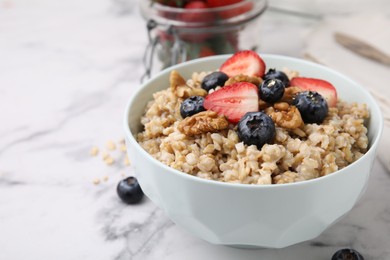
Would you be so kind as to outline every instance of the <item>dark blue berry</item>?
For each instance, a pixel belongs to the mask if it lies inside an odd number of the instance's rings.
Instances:
[[[248,145],[256,145],[260,149],[264,144],[273,142],[276,133],[275,126],[274,122],[268,115],[263,112],[247,112],[241,119],[238,124],[238,136],[241,141]]]
[[[274,69],[269,69],[267,73],[263,76],[263,80],[274,79],[278,79],[282,81],[286,88],[287,87],[290,85],[290,81],[288,77],[284,72]]]
[[[224,86],[225,82],[229,79],[228,75],[222,72],[216,71],[218,72],[213,72],[204,77],[204,78],[201,84],[201,87],[207,91],[211,90],[209,89],[214,89],[218,86]]]
[[[283,95],[285,90],[285,86],[282,81],[281,81],[277,79],[268,79],[264,81],[260,84],[259,90],[260,98],[264,101],[268,103],[274,103],[278,101],[282,98]]]
[[[345,248],[347,249],[341,249],[336,252],[332,257],[331,260],[364,260],[363,256],[360,253],[353,249],[349,249]]]
[[[204,101],[204,98],[200,96],[191,96],[183,101],[181,104],[180,109],[180,113],[183,118],[185,118],[189,116],[191,116],[200,112],[205,111],[205,109],[203,105]]]
[[[297,94],[294,98],[292,104],[297,107],[300,113],[304,123],[314,123],[321,124],[326,117],[328,113],[328,105],[326,99],[317,92],[309,91],[305,91]]]
[[[117,193],[121,200],[127,204],[135,204],[139,203],[142,199],[144,195],[144,194],[136,178],[131,176],[124,179],[119,182],[117,186]]]

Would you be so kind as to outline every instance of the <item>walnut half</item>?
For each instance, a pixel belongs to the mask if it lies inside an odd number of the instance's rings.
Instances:
[[[224,85],[226,86],[231,85],[238,82],[248,82],[253,84],[257,86],[259,86],[262,82],[263,80],[259,77],[254,77],[241,74],[230,78],[226,81]]]
[[[224,116],[219,116],[216,112],[212,111],[204,111],[191,116],[186,118],[178,124],[178,130],[186,135],[190,136],[210,132],[216,132],[228,128],[229,124],[227,120]]]
[[[294,98],[297,93],[304,91],[299,87],[295,86],[291,86],[286,88],[285,87],[285,91],[283,95],[283,96],[280,101],[282,102],[286,102],[290,104],[292,103]]]
[[[278,102],[280,103],[275,103],[273,107],[268,107],[270,108],[265,109],[265,113],[269,115],[273,120],[277,126],[282,127],[288,129],[295,129],[300,127],[303,123],[300,112],[299,111],[295,106],[292,106],[285,102]]]

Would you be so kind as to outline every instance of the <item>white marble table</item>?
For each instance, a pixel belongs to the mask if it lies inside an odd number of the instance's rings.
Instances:
[[[135,0],[0,0],[0,228],[0,259],[120,259],[269,259],[273,260],[328,259],[339,248],[352,247],[358,250],[368,259],[390,259],[390,176],[379,163],[375,163],[367,191],[362,199],[350,213],[316,239],[283,249],[244,250],[208,244],[186,233],[174,224],[149,199],[136,206],[127,206],[120,202],[115,191],[116,185],[123,176],[132,175],[132,169],[123,164],[123,153],[117,150],[109,153],[118,161],[109,167],[101,160],[101,152],[97,158],[89,155],[90,148],[96,144],[103,152],[107,140],[119,141],[122,137],[122,118],[125,104],[131,94],[139,85],[139,80],[143,72],[141,61],[146,39],[144,22],[138,12]],[[298,22],[273,19],[273,15],[267,15],[262,32],[268,36],[263,39],[263,52],[301,56],[303,34],[309,29],[312,22],[308,21]],[[97,179],[101,181],[98,185],[92,183]],[[289,38],[289,45],[283,44]]]

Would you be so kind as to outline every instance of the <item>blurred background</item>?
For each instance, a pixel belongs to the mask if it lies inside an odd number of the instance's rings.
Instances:
[[[385,118],[386,126],[381,145],[367,192],[355,208],[339,222],[315,240],[280,250],[241,250],[211,245],[196,239],[180,230],[149,200],[135,207],[129,207],[118,200],[115,189],[120,180],[132,174],[131,158],[126,164],[125,155],[119,148],[123,138],[122,120],[125,107],[130,97],[140,86],[141,80],[153,75],[166,65],[163,61],[176,62],[184,57],[183,39],[179,38],[179,44],[168,45],[168,51],[152,54],[153,41],[157,35],[171,43],[178,39],[176,34],[158,34],[153,24],[147,29],[147,17],[140,7],[149,1],[143,0],[0,0],[0,249],[0,259],[245,259],[328,259],[340,247],[354,247],[370,259],[390,259],[389,238],[390,234],[389,177],[390,160],[386,150],[389,145],[389,128],[390,36],[390,0],[269,0],[266,9],[262,9],[262,1],[253,1],[254,7],[237,15],[229,12],[217,29],[224,33],[225,24],[245,24],[245,30],[238,29],[238,45],[255,49],[260,53],[279,54],[308,59],[324,64],[343,73],[367,87],[380,103]],[[201,49],[203,31],[198,32],[195,56],[207,56],[217,54],[215,50]],[[100,153],[96,156],[90,156],[90,147],[99,147]],[[247,23],[248,11],[255,17]],[[213,45],[225,46],[226,41],[220,41]],[[235,50],[233,44],[222,50]],[[161,32],[172,32],[167,25]],[[166,18],[166,13],[159,13],[160,17]],[[108,155],[114,160],[106,161]],[[113,141],[117,148],[112,150]],[[151,65],[151,57],[156,61]]]

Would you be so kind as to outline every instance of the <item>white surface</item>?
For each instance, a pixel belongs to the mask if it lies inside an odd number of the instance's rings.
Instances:
[[[143,72],[141,61],[146,41],[143,22],[136,11],[135,0],[0,0],[0,225],[0,259],[95,259],[167,259],[171,260],[192,259],[268,259],[272,260],[329,259],[337,249],[350,246],[360,251],[366,258],[375,260],[390,259],[389,239],[390,233],[390,213],[389,196],[390,176],[377,161],[365,195],[350,213],[316,239],[280,250],[242,250],[221,246],[215,246],[193,237],[176,226],[149,199],[139,206],[129,207],[119,202],[115,193],[115,187],[122,174],[130,175],[133,171],[118,164],[109,168],[98,158],[91,158],[88,154],[91,146],[96,145],[103,148],[108,139],[118,140],[123,137],[122,122],[124,108],[130,95],[139,85],[139,79]],[[263,52],[301,56],[304,36],[310,27],[311,22],[276,20],[281,16],[271,15],[265,18],[263,45]],[[92,184],[93,178],[109,177],[108,181],[96,186]]]
[[[292,11],[296,12],[305,13],[309,15],[316,15],[323,16],[331,14],[334,15],[342,15],[354,13],[377,12],[384,13],[385,11],[388,15],[390,12],[390,2],[386,0],[345,0],[341,1],[337,0],[293,0],[295,1],[287,0],[268,0],[271,7],[273,7],[288,11]]]

